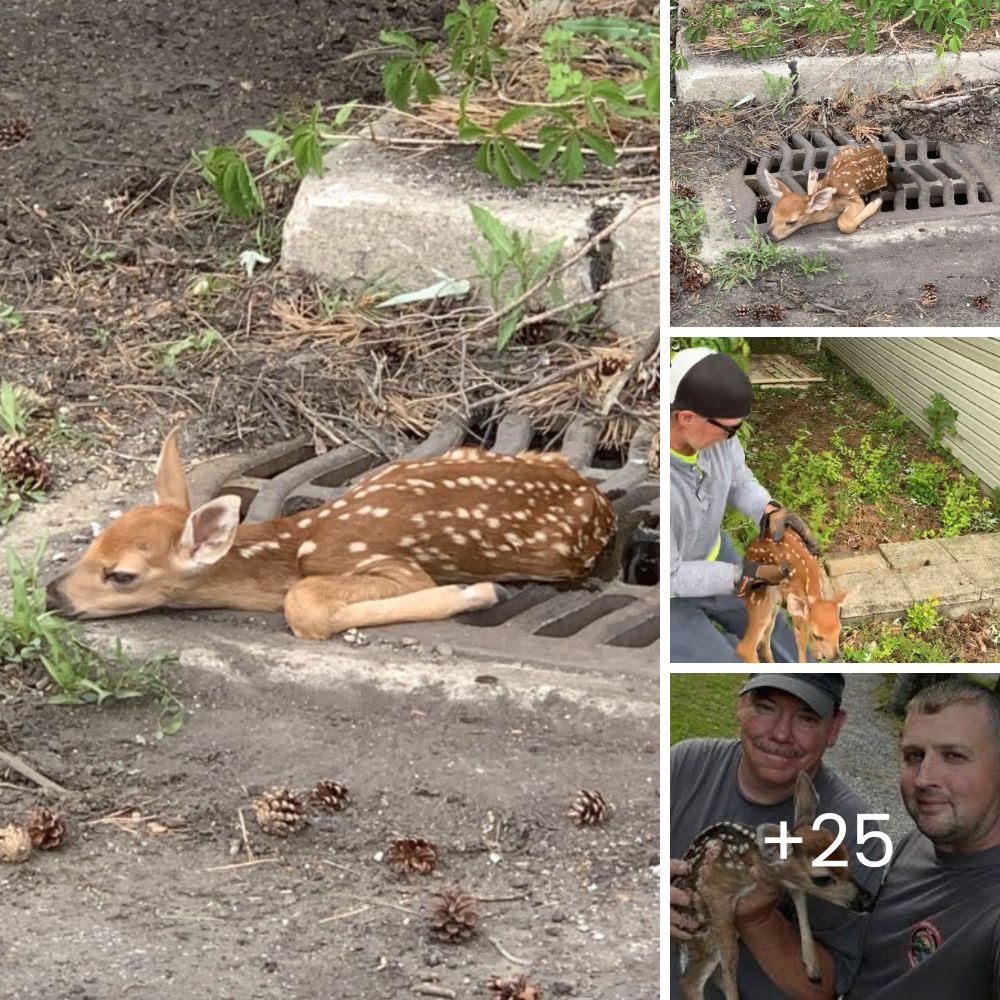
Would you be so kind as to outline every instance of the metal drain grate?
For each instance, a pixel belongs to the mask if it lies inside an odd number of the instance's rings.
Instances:
[[[619,532],[584,587],[568,588],[546,584],[506,585],[512,598],[493,608],[441,622],[413,623],[368,629],[373,636],[410,637],[429,645],[446,644],[461,653],[561,667],[585,664],[588,670],[616,674],[633,672],[655,677],[659,669],[659,485],[646,466],[650,438],[638,434],[621,453],[598,450],[599,428],[584,420],[573,421],[543,450],[558,450],[610,498],[618,516]],[[233,474],[231,462],[224,478],[205,471],[210,494],[235,493],[241,497],[245,521],[260,521],[293,514],[336,499],[362,475],[388,462],[352,444],[317,456],[299,440],[251,456]],[[509,455],[539,445],[540,439],[525,414],[507,414],[496,427],[489,450]],[[402,458],[427,458],[461,445],[481,444],[482,437],[458,423],[445,422]]]
[[[881,211],[864,225],[871,226],[899,220],[912,221],[959,218],[998,213],[1000,193],[1000,176],[981,154],[969,145],[956,146],[889,131],[874,143],[888,158],[888,187],[867,196],[866,200],[882,197]],[[823,174],[839,150],[849,145],[862,145],[841,129],[832,129],[830,134],[815,129],[807,134],[796,133],[779,143],[777,152],[758,161],[751,160],[730,174],[739,207],[737,222],[747,226],[755,222],[757,228],[766,231],[772,207],[765,193],[763,174],[765,170],[779,177],[794,190],[805,193],[807,174],[815,167]]]

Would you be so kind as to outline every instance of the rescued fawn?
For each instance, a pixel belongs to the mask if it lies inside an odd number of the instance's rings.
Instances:
[[[236,495],[221,495],[192,511],[175,428],[165,440],[155,475],[155,505],[131,509],[99,535],[72,569],[48,585],[49,608],[79,618],[109,617],[163,606],[283,611],[289,627],[300,638],[324,638],[352,627],[438,619],[497,604],[504,592],[491,581],[584,579],[615,530],[615,514],[606,497],[558,454],[525,452],[514,457],[465,447],[431,459],[396,461],[360,481],[332,503],[295,515],[261,523],[239,524],[240,500]]]
[[[795,193],[781,180],[764,171],[764,182],[767,192],[776,203],[773,208],[769,234],[772,240],[780,241],[802,227],[820,223],[836,217],[840,232],[853,233],[865,221],[879,211],[882,201],[879,197],[866,205],[861,195],[887,186],[887,156],[873,146],[851,147],[843,149],[836,154],[825,176],[820,181],[817,169],[809,172],[806,195]]]
[[[788,563],[790,573],[780,584],[762,586],[752,589],[744,598],[748,616],[746,632],[735,649],[744,662],[759,662],[760,651],[765,661],[774,662],[770,641],[778,611],[783,601],[791,614],[800,664],[805,662],[808,648],[818,660],[833,660],[839,655],[840,607],[849,592],[841,591],[828,598],[824,596],[824,576],[817,558],[810,553],[797,533],[789,527],[779,543],[765,535],[759,536],[747,547],[746,558],[758,562],[772,564]]]
[[[809,981],[821,982],[821,970],[808,917],[806,895],[812,895],[858,911],[870,909],[872,896],[851,877],[847,867],[816,866],[816,858],[828,850],[835,838],[826,828],[812,829],[817,813],[817,792],[808,774],[803,770],[798,776],[794,798],[794,826],[791,836],[803,838],[801,843],[788,844],[788,857],[781,861],[778,844],[765,843],[763,839],[777,836],[780,828],[774,824],[761,824],[756,830],[739,823],[717,823],[697,835],[682,859],[691,866],[689,874],[672,879],[672,884],[690,893],[689,915],[699,923],[690,940],[681,944],[687,963],[680,982],[683,1000],[702,1000],[705,985],[720,964],[722,985],[726,1000],[739,1000],[737,973],[739,950],[735,911],[739,899],[758,889],[788,892],[794,904],[801,943],[801,956]],[[840,844],[824,860],[845,862],[849,856]]]

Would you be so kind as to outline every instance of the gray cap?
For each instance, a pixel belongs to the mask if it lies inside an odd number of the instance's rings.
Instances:
[[[819,715],[825,718],[832,717],[840,707],[845,681],[844,674],[809,673],[775,674],[750,674],[749,678],[739,691],[740,696],[752,690],[767,688],[776,688],[798,697]]]

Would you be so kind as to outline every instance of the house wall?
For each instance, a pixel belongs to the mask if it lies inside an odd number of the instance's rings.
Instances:
[[[923,413],[935,392],[940,392],[958,412],[956,434],[946,434],[943,442],[965,467],[976,474],[990,488],[1000,486],[1000,337],[826,337],[822,343],[851,370],[870,383],[882,395],[892,394],[898,408],[929,435],[931,427]]]

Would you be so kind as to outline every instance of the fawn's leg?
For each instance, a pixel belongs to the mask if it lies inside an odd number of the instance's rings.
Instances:
[[[874,215],[881,209],[882,199],[878,198],[867,204],[863,200],[860,196],[838,217],[838,227],[841,232],[849,234],[855,232],[863,222]]]
[[[739,940],[733,916],[733,900],[729,897],[705,898],[709,915],[709,923],[713,931],[721,973],[722,987],[726,1000],[741,1000],[737,983],[737,969],[739,958]]]
[[[773,631],[781,605],[781,590],[777,587],[768,587],[768,606],[769,610],[767,622],[760,640],[761,650],[765,661],[771,663],[775,662],[771,645],[771,639]]]
[[[814,939],[808,917],[806,895],[800,890],[788,890],[795,906],[801,943],[801,955],[808,979],[813,983],[818,983],[822,981],[822,971],[818,958]]]
[[[420,567],[405,560],[385,560],[374,565],[369,572],[342,576],[307,576],[296,582],[285,595],[284,610],[287,623],[295,635],[301,638],[323,639],[347,629],[410,621],[436,620],[464,612],[493,606],[503,597],[503,590],[492,583],[439,586]]]
[[[799,663],[806,663],[809,633],[809,620],[793,615],[792,620],[795,636]]]
[[[679,982],[683,1000],[703,1000],[705,987],[719,963],[719,953],[710,937],[700,937],[685,943],[685,948],[688,958],[688,963]]]
[[[762,592],[771,588],[767,587],[760,587],[750,591],[744,599],[747,612],[747,625],[744,635],[736,647],[736,652],[744,662],[759,662],[757,650],[765,629],[767,628],[771,605],[767,594]]]

